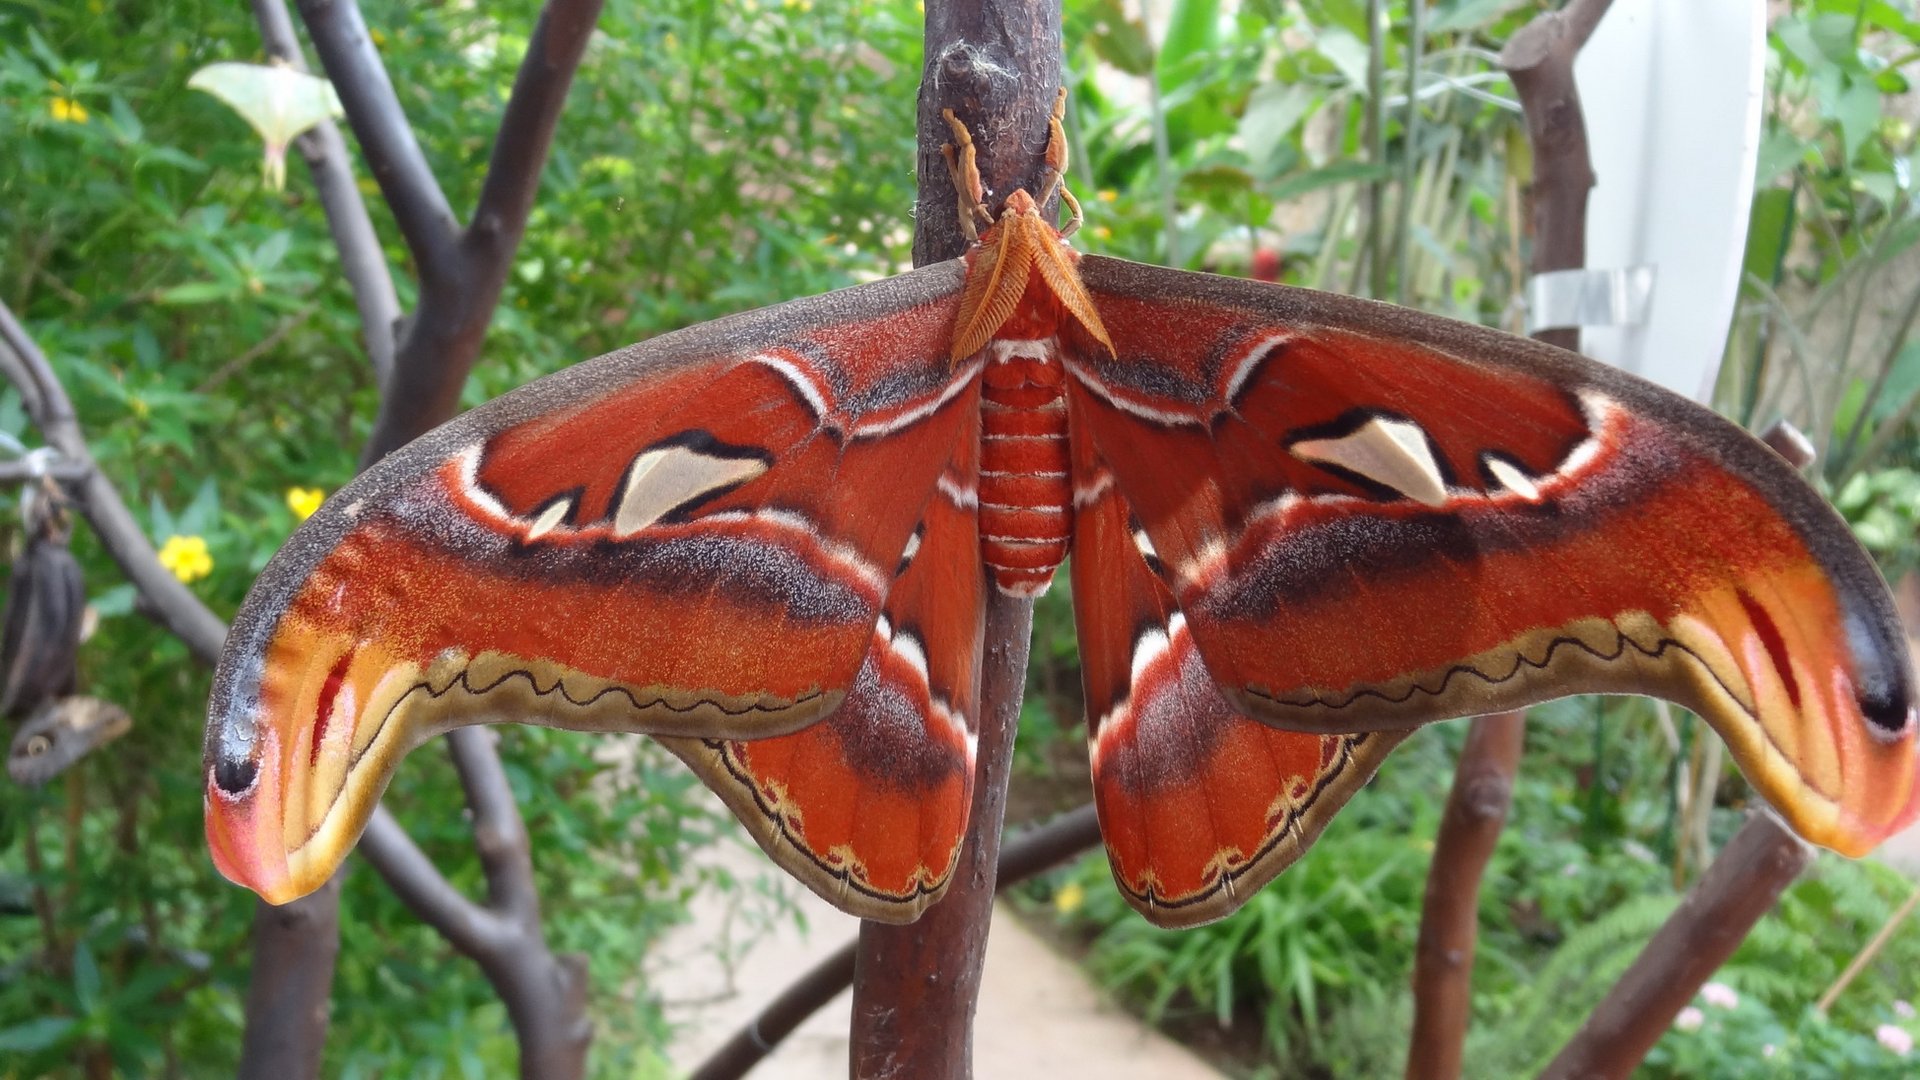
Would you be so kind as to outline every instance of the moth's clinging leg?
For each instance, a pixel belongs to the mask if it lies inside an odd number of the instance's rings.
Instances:
[[[992,215],[984,206],[985,195],[977,164],[977,152],[969,131],[950,109],[942,109],[942,115],[954,135],[955,143],[944,144],[942,150],[957,193],[961,229],[970,241],[978,239],[977,224],[992,225]]]
[[[1085,220],[1080,205],[1063,180],[1069,161],[1069,149],[1063,126],[1067,88],[1060,87],[1049,120],[1049,138],[1045,153],[1045,168],[1038,202],[1043,206],[1057,188],[1070,213],[1068,223],[1058,231],[1063,238],[1071,236]]]

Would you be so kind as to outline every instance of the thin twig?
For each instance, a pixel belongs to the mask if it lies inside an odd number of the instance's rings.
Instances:
[[[273,349],[297,328],[320,310],[320,304],[310,303],[285,319],[264,338],[221,365],[204,381],[191,392],[197,394],[205,394],[236,374],[257,358]]]
[[[1850,962],[1838,978],[1821,996],[1815,1006],[1816,1011],[1825,1014],[1837,999],[1879,953],[1904,921],[1920,906],[1920,884],[1916,884],[1900,907],[1886,920],[1873,937]]]
[[[391,371],[400,307],[387,260],[355,178],[343,135],[330,119],[324,119],[294,142],[307,166],[340,257],[341,270],[353,294],[363,330],[362,335],[376,380],[383,385]],[[251,0],[268,56],[303,73],[309,70],[283,0]]]
[[[218,658],[226,626],[180,581],[161,565],[156,551],[112,484],[95,464],[68,397],[43,353],[4,304],[0,304],[0,354],[9,354],[0,367],[10,379],[23,378],[28,381],[20,386],[30,417],[48,442],[70,465],[86,473],[75,489],[81,511],[114,561],[143,596],[140,609],[182,640],[197,659],[210,665]]]
[[[1426,4],[1417,0],[1409,6],[1407,72],[1408,90],[1402,139],[1403,151],[1397,221],[1394,238],[1396,261],[1394,295],[1397,303],[1405,304],[1410,294],[1412,209],[1419,149],[1421,110],[1417,89],[1423,63]]]
[[[1384,82],[1386,25],[1383,16],[1383,0],[1367,0],[1366,15],[1368,30],[1367,96],[1364,128],[1368,163],[1378,169],[1386,168]],[[1385,179],[1383,174],[1377,174],[1367,182],[1367,221],[1362,260],[1367,267],[1368,297],[1383,298],[1386,292],[1387,260],[1382,248],[1385,226]]]

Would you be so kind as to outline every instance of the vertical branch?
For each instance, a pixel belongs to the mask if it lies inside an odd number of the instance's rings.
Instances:
[[[1443,1080],[1461,1075],[1465,1037],[1471,1018],[1471,977],[1477,943],[1480,882],[1505,824],[1524,739],[1524,710],[1474,718],[1463,748],[1432,856],[1425,894],[1413,976],[1415,1011],[1406,1075],[1413,1080]]]
[[[345,141],[335,123],[325,119],[294,141],[309,170],[341,260],[341,268],[355,299],[366,347],[377,382],[383,384],[391,372],[400,307],[388,264],[364,201],[356,185]],[[252,0],[252,7],[269,57],[303,73],[308,69],[283,0]]]
[[[751,1021],[691,1073],[692,1080],[738,1080],[770,1054],[777,1045],[854,981],[857,942],[849,942],[791,983]],[[1095,809],[1090,803],[1012,838],[1000,852],[995,890],[1002,891],[1096,846],[1101,841]]]
[[[245,1003],[245,1026],[237,1075],[241,1077],[280,1078],[317,1074],[328,1032],[331,988],[339,945],[339,879],[338,875],[308,897],[278,908],[259,900],[253,926],[252,966]]]
[[[1030,643],[1032,600],[1009,597],[992,588],[988,593],[976,777],[968,828],[959,862],[946,895],[914,924],[903,926],[862,923],[856,960],[851,1037],[851,1074],[860,1077],[913,1077],[928,1080],[968,1080],[972,1075],[972,1027],[983,970],[995,889],[1000,837]]]
[[[1533,203],[1534,273],[1583,267],[1587,199],[1595,180],[1582,108],[1573,73],[1574,60],[1612,0],[1574,0],[1564,10],[1545,13],[1530,22],[1512,37],[1499,58],[1513,83],[1523,111],[1534,156]],[[1574,351],[1579,347],[1579,328],[1549,330],[1536,335],[1541,341]]]
[[[1711,974],[1725,962],[1792,881],[1812,860],[1814,852],[1765,810],[1750,817],[1573,1038],[1541,1075],[1550,1078],[1608,1078],[1629,1076]]]
[[[1368,0],[1366,11],[1368,27],[1368,56],[1365,131],[1368,165],[1383,170],[1386,164],[1384,85],[1385,43],[1386,27],[1383,9],[1384,0]],[[1367,220],[1364,248],[1360,261],[1366,266],[1369,297],[1384,298],[1387,267],[1383,247],[1386,181],[1383,174],[1377,174],[1367,183]]]
[[[1477,944],[1478,897],[1482,876],[1505,823],[1524,740],[1524,712],[1508,712],[1474,719],[1461,755],[1430,868],[1414,972],[1415,1018],[1405,1075],[1420,1080],[1440,1080],[1460,1076],[1471,1011],[1471,976]],[[1611,0],[1576,0],[1564,10],[1539,15],[1512,38],[1501,58],[1514,83],[1526,119],[1535,162],[1532,273],[1579,268],[1585,265],[1586,205],[1594,177],[1583,115],[1573,75],[1573,62]],[[1536,334],[1539,339],[1564,348],[1578,348],[1578,327]]]
[[[851,1042],[852,1074],[958,1080],[971,1076],[972,1024],[985,957],[1005,800],[1031,633],[1032,602],[1006,597],[988,585],[974,797],[958,866],[945,897],[911,926],[862,925],[856,957]],[[997,200],[1017,188],[1034,189],[1042,167],[1049,115],[1061,78],[1061,28],[1059,4],[1045,0],[950,0],[927,4],[925,64],[918,111],[920,189],[914,255],[917,266],[958,256],[967,248],[957,217],[957,199],[940,150],[948,138],[941,110],[951,108],[972,127],[984,188]]]

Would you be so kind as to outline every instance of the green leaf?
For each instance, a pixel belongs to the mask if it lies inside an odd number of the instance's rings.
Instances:
[[[1905,406],[1910,399],[1920,394],[1920,338],[1907,343],[1895,356],[1880,395],[1870,413],[1876,421],[1885,421]]]
[[[1782,273],[1785,257],[1792,241],[1795,217],[1794,194],[1790,188],[1766,188],[1756,191],[1753,197],[1743,267],[1745,273],[1770,284],[1777,283]]]
[[[1316,43],[1318,51],[1339,70],[1344,79],[1363,94],[1367,86],[1368,60],[1368,48],[1365,42],[1351,32],[1341,27],[1323,27]]]
[[[1322,97],[1318,92],[1306,84],[1267,83],[1253,90],[1240,122],[1239,133],[1249,158],[1257,172],[1266,172],[1286,139]]]
[[[137,591],[131,583],[121,583],[106,589],[91,600],[90,605],[101,618],[124,616],[133,613]]]
[[[157,302],[166,305],[188,305],[214,302],[230,298],[236,291],[231,285],[217,282],[194,282],[171,287],[163,290],[156,297]]]
[[[1435,35],[1482,28],[1531,0],[1447,0],[1438,6],[1427,22],[1426,31]]]
[[[1154,55],[1152,44],[1143,25],[1129,16],[1117,0],[1100,0],[1089,15],[1091,22],[1083,38],[1099,59],[1129,75],[1144,76],[1152,70]]]
[[[178,518],[176,529],[182,535],[207,536],[213,531],[218,521],[219,511],[219,499],[215,479],[209,476],[198,487],[192,500]]]
[[[73,956],[73,973],[76,1002],[82,1012],[89,1014],[95,1013],[101,1003],[101,974],[90,947],[83,941],[76,945]]]
[[[1882,100],[1880,90],[1869,80],[1849,80],[1848,84],[1832,104],[1833,118],[1841,128],[1846,162],[1851,162],[1861,146],[1876,130],[1880,121]]]
[[[1190,80],[1198,67],[1188,62],[1215,50],[1218,38],[1220,18],[1220,0],[1177,0],[1171,12],[1156,66],[1163,81],[1163,92]]]
[[[0,1030],[0,1050],[21,1053],[33,1053],[50,1048],[60,1043],[76,1025],[76,1020],[68,1017],[45,1017]]]
[[[1387,166],[1362,162],[1342,161],[1328,166],[1292,176],[1282,181],[1267,192],[1275,202],[1283,202],[1331,185],[1352,182],[1363,182],[1387,178],[1391,173]]]
[[[1808,144],[1789,130],[1782,128],[1766,134],[1758,151],[1756,173],[1756,188],[1768,188],[1776,180],[1793,169],[1805,156]]]

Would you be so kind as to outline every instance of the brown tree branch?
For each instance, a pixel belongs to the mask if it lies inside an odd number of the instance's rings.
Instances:
[[[420,300],[398,344],[395,365],[361,461],[365,467],[456,413],[464,381],[478,357],[523,233],[560,113],[600,11],[603,0],[548,0],[535,26],[505,109],[473,220],[452,248],[420,261]],[[351,0],[332,0],[345,8]],[[349,105],[349,119],[359,124]]]
[[[300,901],[277,907],[257,901],[253,930],[252,965],[245,1004],[246,1018],[237,1077],[285,1080],[292,1077],[317,1075],[330,1020],[330,995],[339,944],[339,879],[337,875],[314,893]],[[256,1022],[269,1016],[273,1022]]]
[[[947,894],[912,924],[897,927],[866,921],[861,927],[857,953],[850,1038],[851,1074],[860,1077],[910,1076],[927,1080],[966,1080],[972,1076],[972,1030],[989,934],[1002,826],[1031,635],[1032,600],[1008,596],[989,586],[987,605],[975,787],[964,845]]]
[[[1412,1080],[1443,1080],[1461,1075],[1465,1036],[1471,1019],[1471,978],[1477,944],[1480,882],[1505,824],[1524,741],[1524,710],[1474,718],[1463,747],[1432,856],[1424,901],[1413,975],[1415,1010],[1406,1073]]]
[[[790,984],[753,1019],[695,1069],[689,1080],[737,1080],[760,1062],[808,1018],[853,983],[857,942],[849,942]],[[1096,845],[1101,837],[1093,806],[1088,804],[1009,839],[999,857],[996,891],[1003,891]]]
[[[1612,0],[1574,0],[1565,9],[1535,17],[1511,38],[1499,57],[1513,83],[1523,111],[1534,156],[1533,195],[1534,273],[1584,267],[1586,206],[1595,179],[1582,109],[1573,73],[1574,60]],[[1579,328],[1550,329],[1535,335],[1539,340],[1574,351],[1579,348]]]
[[[1476,953],[1480,883],[1505,823],[1524,740],[1524,711],[1474,718],[1459,761],[1430,866],[1413,978],[1415,1013],[1405,1075],[1414,1080],[1449,1080],[1461,1074],[1466,1036],[1471,1019],[1471,977]],[[1516,33],[1501,56],[1519,96],[1534,154],[1532,272],[1536,274],[1585,266],[1586,206],[1595,177],[1573,70],[1574,60],[1611,0],[1575,0],[1565,9],[1540,15]],[[1579,328],[1546,330],[1534,336],[1562,348],[1578,349]]]
[[[86,474],[74,490],[81,510],[111,556],[147,601],[141,609],[182,640],[197,658],[210,665],[218,658],[226,625],[159,562],[158,554],[112,484],[96,467],[69,398],[41,350],[4,304],[0,304],[0,353],[8,354],[0,366],[19,387],[30,418],[67,463]]]
[[[1032,602],[1005,596],[989,584],[973,804],[959,863],[946,896],[911,926],[862,925],[857,952],[851,1032],[851,1067],[855,1076],[910,1076],[932,1080],[960,1080],[971,1076],[972,1025],[985,955],[1007,786],[1031,633]],[[950,137],[941,113],[950,108],[973,129],[982,181],[991,199],[1002,199],[1017,187],[1034,188],[1043,165],[1048,119],[1061,79],[1061,32],[1059,4],[1039,0],[951,0],[927,4],[923,79],[918,111],[919,184],[914,255],[917,266],[955,257],[966,251],[967,241],[959,229],[956,196],[940,149]]]
[[[366,205],[355,182],[345,140],[332,120],[323,120],[298,138],[295,143],[309,170],[340,258],[341,269],[353,293],[363,329],[363,338],[376,379],[383,386],[392,368],[400,306],[387,261]],[[283,0],[252,0],[252,7],[269,57],[303,73],[309,70]]]
[[[1783,892],[1813,859],[1813,850],[1789,832],[1769,811],[1753,813],[1572,1039],[1541,1075],[1545,1078],[1600,1078],[1629,1076],[1715,970],[1726,961]]]
[[[355,0],[297,0],[297,6],[327,75],[336,90],[363,153],[423,279],[452,261],[459,236],[458,222],[419,145]]]

